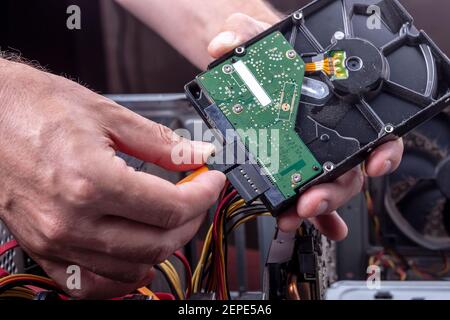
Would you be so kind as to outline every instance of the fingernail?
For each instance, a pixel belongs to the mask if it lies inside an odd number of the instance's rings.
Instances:
[[[327,211],[329,207],[329,205],[327,201],[321,201],[317,207],[316,210],[316,216],[322,215],[327,213]]]
[[[195,153],[199,153],[202,154],[207,157],[211,156],[215,151],[215,148],[213,144],[205,142],[199,141],[192,141],[191,144],[193,148]]]
[[[235,32],[227,31],[228,32],[223,32],[221,33],[213,39],[212,44],[212,46],[216,47],[219,46],[225,46],[227,47],[234,46],[236,42],[237,38],[236,34]]]
[[[392,169],[392,161],[388,160],[387,159],[384,163],[383,171],[382,175],[385,175],[391,173]]]

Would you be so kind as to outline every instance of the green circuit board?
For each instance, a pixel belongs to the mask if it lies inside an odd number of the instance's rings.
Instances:
[[[234,128],[250,153],[255,157],[267,176],[286,198],[291,198],[296,194],[295,190],[310,181],[322,172],[322,167],[295,130],[301,92],[305,71],[305,64],[301,58],[280,32],[275,32],[246,48],[242,55],[236,55],[199,76],[197,80],[209,96],[217,105]]]

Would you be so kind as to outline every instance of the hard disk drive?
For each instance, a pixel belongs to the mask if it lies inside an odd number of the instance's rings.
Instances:
[[[211,129],[215,129],[217,138],[223,146],[210,161],[211,168],[224,172],[242,197],[249,203],[260,198],[274,215],[287,208],[297,196],[313,185],[333,180],[364,161],[373,149],[384,142],[400,137],[444,110],[450,103],[450,61],[425,33],[414,26],[413,19],[397,0],[317,0],[292,14],[275,26],[210,65],[207,70],[186,86],[187,97]]]

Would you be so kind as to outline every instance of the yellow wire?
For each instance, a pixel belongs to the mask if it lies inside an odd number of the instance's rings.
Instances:
[[[10,292],[6,292],[0,295],[0,298],[5,299],[15,299],[20,298],[18,299],[34,300],[34,296],[29,296],[25,294],[20,293]]]
[[[54,281],[48,278],[34,275],[28,274],[14,274],[1,278],[0,281],[0,285],[7,281],[11,280],[23,279],[30,280],[34,280],[43,282],[48,283],[54,283]],[[56,287],[56,282],[55,285]]]
[[[220,227],[218,229],[218,239],[219,243],[218,248],[219,249],[218,252],[219,258],[223,267],[225,264],[225,256],[223,250],[223,240],[222,242],[223,236],[223,229],[224,228]],[[226,284],[226,276],[225,272],[220,273],[222,274],[217,275],[222,278],[222,283]],[[223,224],[223,219],[225,218],[222,214],[222,216],[219,222],[219,226],[222,226]],[[224,294],[225,289],[223,292],[222,290],[222,296],[226,297],[226,291]],[[228,215],[229,209],[226,214],[227,217]]]
[[[232,216],[236,212],[245,205],[245,201],[242,199],[232,204],[228,209],[225,216],[228,218]],[[225,263],[226,265],[224,250],[223,252],[223,247],[222,242],[219,248],[219,252],[220,260],[225,269],[226,268]],[[222,294],[226,299],[230,298],[228,296],[228,291],[226,287],[224,285],[223,290]],[[222,283],[226,284],[227,282],[227,276],[224,271],[220,276],[222,277]],[[223,228],[219,228],[219,239],[223,239]],[[223,225],[223,219],[226,217],[222,217],[221,225]]]
[[[201,280],[202,271],[208,262],[209,263],[211,260],[211,255],[208,255],[208,249],[210,248],[213,236],[212,237],[214,225],[211,225],[207,233],[202,249],[199,261],[194,271],[192,281],[193,292],[198,293]],[[232,218],[236,212],[240,209],[245,206],[245,201],[242,199],[231,204],[228,209],[226,213],[221,218],[218,222],[219,225],[223,225],[223,219],[227,218],[228,219]],[[218,247],[218,254],[223,266],[225,266],[225,258],[224,254],[222,241],[223,237],[223,228],[218,228],[218,240],[222,242],[220,244]],[[237,225],[234,227],[236,228],[245,223],[259,216],[270,216],[270,213],[264,213],[248,217],[243,220]],[[222,294],[225,298],[228,298],[227,289],[224,286]],[[215,277],[212,277],[212,288],[216,287]],[[223,273],[219,276],[223,277],[223,283],[226,283],[226,274]]]
[[[198,292],[200,283],[201,272],[206,264],[206,260],[210,258],[206,256],[212,240],[213,225],[211,225],[209,229],[203,245],[202,252],[198,263],[193,274],[193,292]],[[228,217],[240,208],[245,205],[245,201],[241,199],[230,206],[227,212]]]
[[[174,288],[179,299],[183,299],[184,298],[184,294],[182,289],[180,280],[177,272],[173,270],[173,265],[170,264],[170,262],[166,261],[159,265],[163,271],[164,271],[167,276],[168,279]]]
[[[22,287],[15,287],[17,288],[10,289],[6,291],[0,295],[0,298],[17,298],[29,300],[34,300],[35,296],[35,292],[30,289]]]
[[[268,212],[267,212],[265,213],[264,213],[253,215],[250,216],[245,218],[236,225],[233,229],[234,230],[235,230],[240,226],[259,217],[266,216],[270,216],[272,215]]]
[[[165,264],[170,270],[173,276],[178,277],[178,283],[181,283],[181,281],[179,277],[178,273],[172,263],[168,260],[166,260],[166,261],[162,263]]]
[[[184,298],[185,297],[183,288],[182,287],[182,283],[178,273],[170,261],[166,260],[164,263],[168,268],[170,270],[171,276],[176,285],[175,286],[177,293],[181,298]]]
[[[205,264],[206,259],[207,249],[211,243],[212,237],[213,226],[211,225],[209,229],[203,245],[201,256],[194,272],[193,277],[193,293],[197,293],[199,288],[201,272]]]
[[[236,202],[231,205],[227,212],[227,217],[231,217],[236,211],[245,205],[245,201],[242,199]]]

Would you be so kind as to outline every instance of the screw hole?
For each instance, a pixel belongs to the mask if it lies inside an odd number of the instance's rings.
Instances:
[[[389,134],[394,132],[395,129],[394,128],[392,125],[386,125],[384,129],[386,133],[390,133]]]
[[[244,55],[245,53],[245,48],[243,47],[239,47],[235,49],[235,53],[238,55]]]
[[[295,20],[299,20],[303,19],[303,13],[301,12],[298,12],[294,13],[293,17]]]
[[[361,58],[359,57],[353,56],[355,57],[349,57],[346,61],[346,66],[348,70],[355,72],[361,70],[363,66],[363,62]]]

